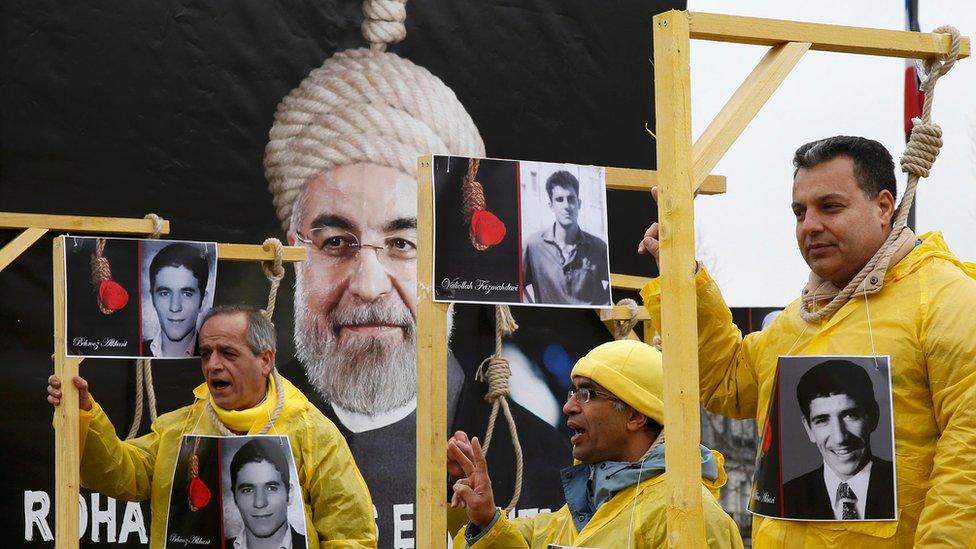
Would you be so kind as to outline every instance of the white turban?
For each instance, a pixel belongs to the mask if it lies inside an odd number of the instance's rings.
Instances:
[[[367,49],[356,49],[337,53],[313,72],[278,105],[264,159],[265,173],[283,229],[288,229],[294,204],[305,182],[310,178],[336,167],[360,163],[371,163],[389,167],[415,176],[417,156],[433,153],[475,157],[484,157],[484,144],[474,123],[451,89],[425,69],[392,53]]]

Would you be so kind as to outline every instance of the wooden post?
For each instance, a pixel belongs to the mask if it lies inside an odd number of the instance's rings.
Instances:
[[[65,333],[66,329],[65,306],[65,236],[58,236],[54,241],[52,258],[53,262],[54,347],[55,373],[62,382],[62,394],[61,405],[56,408],[54,414],[55,442],[55,476],[56,484],[55,545],[59,549],[79,546],[79,500],[80,476],[78,392],[71,379],[77,375],[81,359],[66,357]]]
[[[673,10],[653,17],[653,30],[658,177],[660,182],[658,203],[661,241],[660,259],[662,308],[662,335],[664,354],[665,421],[669,441],[666,462],[669,497],[667,509],[668,547],[697,548],[705,546],[701,494],[699,443],[700,433],[697,344],[696,299],[694,276],[695,263],[693,202],[694,194],[690,99],[689,49],[690,38],[688,13]]]
[[[433,302],[433,207],[432,155],[427,155],[418,159],[417,184],[418,259],[417,264],[417,354],[416,358],[417,398],[415,548],[441,549],[446,546],[447,524],[446,485],[447,413],[447,304]]]

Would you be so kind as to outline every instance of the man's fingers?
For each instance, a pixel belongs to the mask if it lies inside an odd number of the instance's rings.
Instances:
[[[459,447],[457,443],[453,440],[448,443],[448,451],[452,459],[460,465],[466,476],[470,476],[475,470],[475,466]]]
[[[474,466],[478,469],[484,472],[487,477],[487,466],[483,451],[478,437],[472,437],[471,444],[472,449]]]
[[[651,193],[655,203],[658,201],[658,187],[654,185],[651,189]]]
[[[51,375],[48,379],[48,383],[49,387],[60,388],[60,383],[61,385],[60,379],[55,375]]]
[[[651,224],[647,230],[645,231],[644,238],[649,238],[659,239],[659,224],[660,223],[656,222]]]

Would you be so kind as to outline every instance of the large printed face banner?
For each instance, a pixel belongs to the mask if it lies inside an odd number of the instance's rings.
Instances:
[[[543,163],[653,168],[654,144],[644,128],[653,126],[650,20],[654,13],[685,6],[683,2],[548,0],[513,7],[512,2],[407,1],[403,41],[386,45],[386,54],[364,54],[363,3],[356,0],[272,3],[90,5],[51,0],[13,1],[0,5],[4,26],[0,86],[2,165],[0,208],[6,211],[141,218],[151,211],[171,222],[170,240],[261,244],[268,236],[309,248],[309,261],[288,271],[277,298],[278,367],[343,432],[372,492],[381,548],[406,548],[414,545],[416,260],[387,251],[416,235],[416,157],[422,154],[531,159]],[[1,393],[8,416],[0,427],[8,458],[3,469],[0,527],[13,545],[49,546],[55,528],[53,430],[43,387],[53,368],[52,240],[46,236],[0,273],[0,345],[5,365]],[[525,460],[524,482],[515,515],[528,515],[563,505],[557,469],[572,462],[562,407],[574,361],[611,336],[593,311],[534,307],[514,311],[520,330],[505,341],[503,352],[512,364],[511,398]],[[483,399],[488,386],[474,377],[479,364],[494,351],[494,312],[489,306],[457,305],[448,368],[448,433],[458,429],[483,438],[491,408]],[[587,210],[598,203],[582,191],[589,176],[581,172],[579,226],[607,242],[625,243],[609,251],[615,272],[651,277],[656,267],[632,250],[655,214],[651,198],[633,193],[606,192],[607,221],[604,227]],[[83,546],[137,546],[146,543],[151,525],[148,505],[83,491],[80,504]],[[80,372],[119,433],[133,421],[136,377],[131,359],[85,358]],[[191,321],[152,312],[151,281],[139,280],[138,267],[112,264],[112,275],[129,293],[129,305],[104,318],[125,323],[133,346]],[[264,307],[269,285],[257,264],[221,262],[219,285],[211,272],[201,310],[211,305],[245,302]],[[155,362],[153,379],[160,414],[186,405],[201,379],[198,359]],[[508,503],[514,489],[514,449],[500,421],[487,457],[497,500]],[[543,186],[548,177],[540,163],[522,221],[526,233],[541,232],[554,214]],[[357,254],[329,255],[318,228],[340,228],[361,244]],[[98,307],[87,267],[79,287],[87,306]],[[111,239],[104,250],[109,257],[118,251]],[[0,246],[17,233],[2,231]]]

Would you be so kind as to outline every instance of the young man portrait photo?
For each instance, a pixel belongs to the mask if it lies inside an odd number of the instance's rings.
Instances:
[[[795,394],[802,414],[801,423],[809,442],[816,446],[822,461],[820,466],[785,483],[783,489],[785,518],[820,520],[890,520],[895,518],[893,470],[892,461],[873,454],[870,437],[880,427],[879,436],[891,426],[878,425],[881,415],[872,380],[861,366],[849,360],[835,358],[820,362],[805,372],[797,382]]]
[[[208,251],[208,245],[188,242],[176,242],[164,246],[151,256],[153,249],[143,250],[143,288],[148,287],[151,307],[143,306],[143,328],[142,355],[151,357],[182,358],[198,356],[197,345],[198,319],[208,310],[213,298],[208,294],[208,284],[213,277],[215,267],[214,254]],[[148,242],[143,244],[144,248],[151,246]]]
[[[242,445],[232,457],[229,468],[233,503],[239,512],[243,526],[239,531],[227,529],[226,547],[234,549],[244,548],[253,549],[290,547],[295,549],[306,548],[305,528],[299,532],[289,520],[289,506],[296,504],[301,508],[301,492],[294,492],[291,480],[291,471],[286,453],[291,449],[285,437],[254,437]],[[228,520],[225,507],[225,529],[236,520]]]

